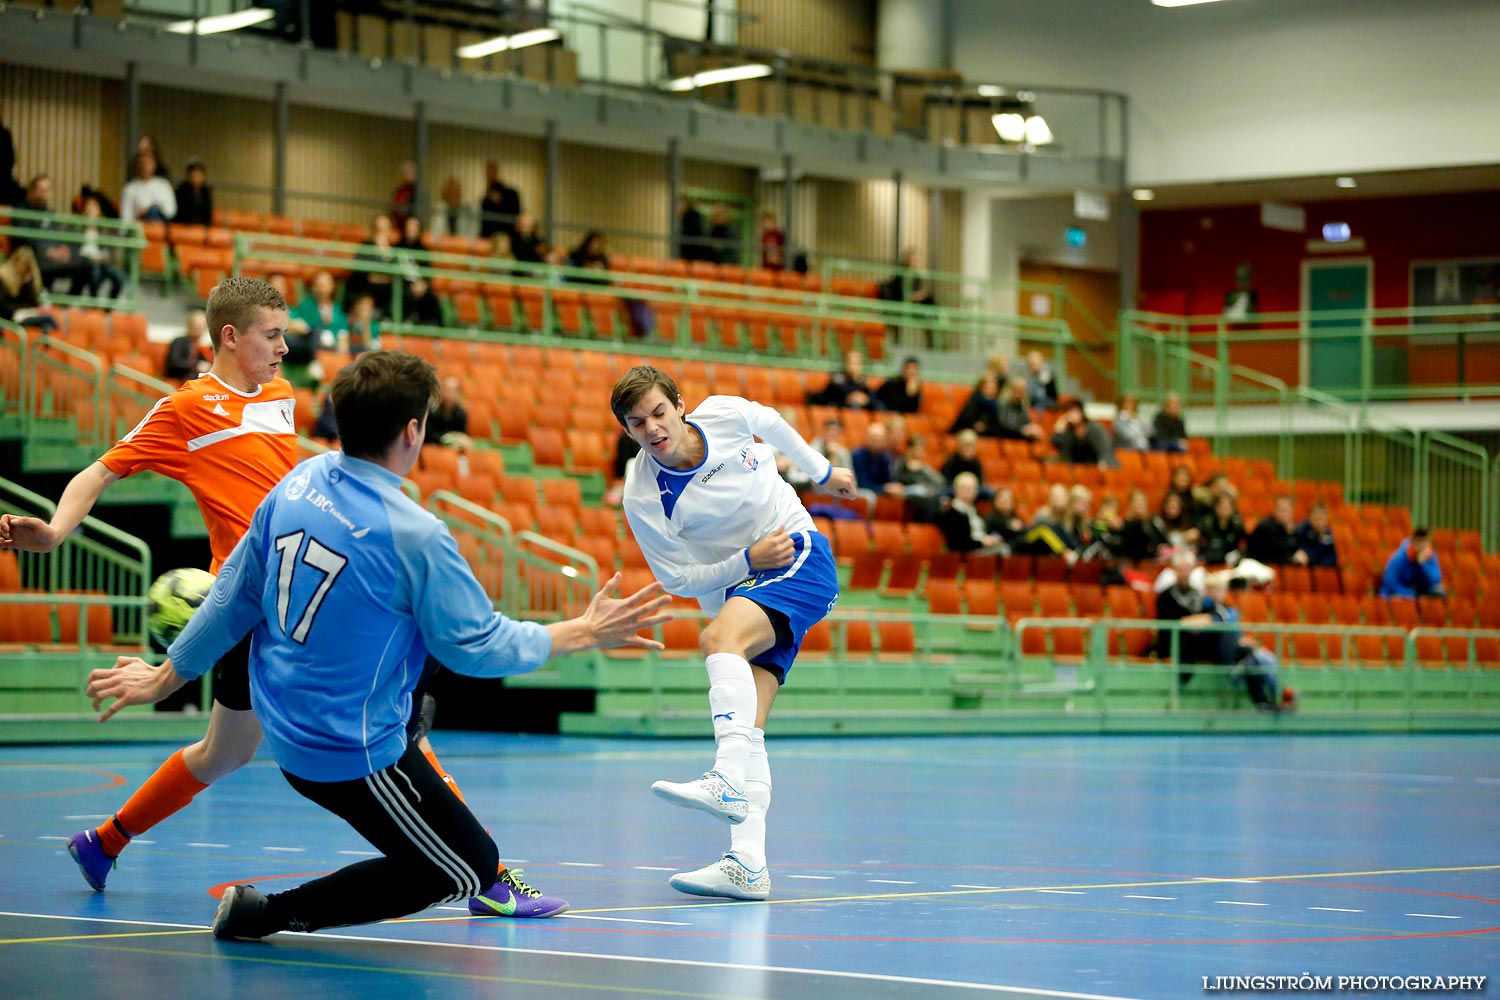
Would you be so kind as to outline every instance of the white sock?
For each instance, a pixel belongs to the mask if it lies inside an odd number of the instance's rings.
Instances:
[[[757,708],[757,693],[750,665],[743,657],[730,653],[716,653],[705,658],[710,684],[709,697],[717,747],[715,769],[737,789],[744,789],[747,763],[751,750],[751,739]]]
[[[764,730],[757,728],[751,730],[751,747],[746,769],[745,788],[749,806],[747,818],[741,823],[731,828],[731,850],[744,865],[753,871],[765,866],[766,816],[770,805],[772,788],[770,767],[764,740]]]

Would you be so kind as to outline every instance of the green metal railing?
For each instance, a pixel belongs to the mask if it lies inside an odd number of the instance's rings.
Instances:
[[[33,338],[26,356],[25,378],[28,386],[23,391],[25,406],[22,415],[23,433],[29,435],[39,421],[72,419],[77,421],[76,443],[101,449],[112,441],[105,389],[104,364],[97,355],[51,336]]]
[[[483,301],[505,292],[539,297],[541,313],[526,325],[539,327],[528,342],[576,342],[584,333],[566,337],[559,335],[560,299],[578,306],[577,296],[635,299],[651,305],[668,328],[658,330],[654,343],[669,343],[681,352],[743,361],[750,326],[757,323],[776,329],[778,336],[767,334],[766,363],[782,360],[804,367],[837,367],[846,343],[856,343],[873,328],[918,329],[932,353],[926,367],[930,378],[971,381],[977,360],[1020,339],[1050,344],[1056,353],[1080,348],[1062,320],[1007,316],[954,308],[930,308],[917,304],[673,276],[597,270],[428,251],[395,250],[387,260],[355,259],[356,245],[243,232],[235,238],[235,270],[273,271],[278,264],[389,275],[393,278],[472,282]],[[619,344],[650,345],[653,339],[631,337],[617,316],[607,330],[592,329],[593,339]],[[397,329],[423,331],[403,321],[405,309],[400,281],[392,281],[392,313]],[[491,327],[499,332],[515,328],[512,317],[492,317]],[[729,311],[751,315],[730,318]]]
[[[126,277],[117,298],[107,298],[102,296],[53,293],[44,289],[42,299],[44,304],[124,310],[133,311],[138,305],[141,255],[147,244],[139,225],[118,220],[39,211],[23,208],[2,208],[0,212],[0,234],[9,237],[13,245],[18,242],[57,242],[81,246],[90,240],[88,229],[94,230],[93,240],[101,250],[119,252],[122,258],[115,264]]]
[[[22,588],[48,596],[63,594],[62,603],[83,606],[103,603],[111,608],[113,641],[126,645],[146,647],[145,599],[152,577],[152,556],[144,541],[91,516],[85,517],[78,530],[50,553],[17,552]],[[55,503],[11,481],[0,478],[0,512],[49,520],[57,513]],[[101,599],[74,598],[74,592],[88,592]],[[87,614],[81,614],[80,635],[86,633]],[[21,595],[33,603],[40,594]],[[62,642],[72,641],[64,634]]]
[[[1490,480],[1490,457],[1484,447],[1439,431],[1426,431],[1421,434],[1416,473],[1416,501],[1411,512],[1414,522],[1479,533],[1487,549],[1494,551],[1490,512],[1493,498]]]
[[[1237,320],[1219,316],[1182,316],[1127,310],[1119,316],[1120,384],[1149,392],[1153,380],[1144,377],[1159,340],[1264,370],[1274,358],[1281,369],[1271,374],[1295,373],[1296,387],[1318,388],[1352,402],[1452,399],[1463,401],[1500,398],[1500,364],[1492,344],[1500,337],[1500,313],[1492,306],[1439,306],[1392,309],[1330,310],[1255,314]],[[1324,345],[1344,347],[1357,340],[1357,364],[1328,364],[1319,376],[1328,384],[1308,387],[1303,373],[1319,366],[1302,363],[1302,351],[1317,351]],[[1413,385],[1407,375],[1408,363],[1420,354],[1427,360],[1437,357],[1450,366],[1453,377]]]

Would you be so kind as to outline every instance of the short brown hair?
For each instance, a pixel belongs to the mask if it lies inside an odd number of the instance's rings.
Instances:
[[[631,410],[654,388],[660,388],[671,404],[675,406],[680,398],[680,392],[676,382],[670,375],[650,365],[640,365],[630,369],[616,383],[611,394],[610,407],[622,427],[626,426],[626,414]]]
[[[440,386],[435,368],[423,359],[401,351],[382,350],[362,353],[339,371],[332,384],[330,395],[342,450],[355,458],[377,459],[385,455],[411,420],[424,421],[440,399]]]
[[[238,331],[244,331],[255,323],[259,309],[286,310],[287,304],[282,294],[273,286],[261,279],[238,276],[224,279],[212,291],[207,300],[206,313],[211,343],[216,352],[221,348],[221,332],[225,326],[232,326]]]

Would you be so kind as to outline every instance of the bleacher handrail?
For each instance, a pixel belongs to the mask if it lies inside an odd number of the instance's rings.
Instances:
[[[27,393],[28,407],[23,419],[23,430],[28,431],[40,415],[35,412],[41,396],[39,366],[53,363],[46,351],[52,350],[87,370],[87,376],[76,370],[70,373],[76,377],[83,377],[89,385],[93,400],[95,417],[93,434],[88,436],[80,426],[78,443],[100,448],[109,443],[103,360],[93,353],[77,347],[57,337],[42,335],[33,340],[25,376],[32,386]]]
[[[86,216],[15,207],[0,207],[0,235],[29,242],[36,240],[82,244],[92,239],[101,248],[125,251],[125,280],[116,299],[102,296],[61,294],[44,289],[43,298],[44,303],[127,311],[135,309],[138,298],[141,252],[149,245],[139,224],[105,217],[93,218]],[[95,230],[91,238],[88,232],[89,228]]]

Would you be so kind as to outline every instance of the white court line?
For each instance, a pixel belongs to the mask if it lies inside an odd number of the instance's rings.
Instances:
[[[377,857],[381,856],[379,852],[354,850],[341,850],[336,853],[342,855],[368,857]]]
[[[834,876],[805,875],[800,874],[785,876],[791,879],[818,880],[832,880]]]
[[[58,841],[68,841],[70,837],[47,835],[37,836],[37,840]]]
[[[679,959],[629,956],[453,942],[440,942],[320,932],[316,938],[323,940],[340,940],[366,944],[412,945],[423,948],[441,948],[481,952],[636,963],[724,970],[729,969],[756,972],[770,972],[917,985],[930,985],[1020,996],[1045,997],[1054,1000],[1136,1000],[1125,996],[1080,993],[1036,988],[831,970]],[[211,930],[207,926],[164,923],[160,922],[1,911],[0,916],[107,923],[175,929]]]
[[[1406,916],[1423,918],[1442,919],[1463,919],[1459,916],[1451,915],[1444,915],[1421,913],[1407,913]]]
[[[451,911],[458,911],[467,913],[470,912],[466,906],[437,906],[431,908],[435,909]]]
[[[155,840],[142,839],[138,838],[133,838],[130,843],[137,845],[152,845],[157,844]]]
[[[294,853],[300,853],[305,852],[305,848],[299,847],[269,846],[263,846],[262,850],[273,852]]]
[[[983,885],[954,884],[949,888],[964,889],[983,889],[990,890],[1004,888],[1002,887]]]
[[[913,885],[918,883],[912,881],[881,879],[867,879],[867,883],[876,884]]]
[[[1308,907],[1309,910],[1333,912],[1358,913],[1365,912],[1361,909],[1338,908],[1332,907]]]
[[[203,848],[229,848],[231,845],[223,843],[189,842],[185,846]]]
[[[1176,899],[1176,897],[1166,897],[1150,895],[1145,895],[1127,894],[1123,897],[1126,898],[1152,900],[1171,901]]]
[[[635,870],[656,871],[678,871],[678,869],[673,867],[651,866],[633,866]]]
[[[1195,881],[1221,883],[1257,884],[1261,881],[1257,879],[1243,879],[1229,878],[1207,877],[1194,877]]]
[[[1249,906],[1258,907],[1263,907],[1271,905],[1263,902],[1254,902],[1227,900],[1215,900],[1216,904],[1223,905]]]
[[[79,815],[66,815],[61,818],[68,820],[82,820],[86,821],[91,820],[106,820],[111,817],[107,814],[83,814]]]
[[[557,916],[572,919],[587,919],[617,922],[674,926],[691,926],[691,922],[682,922],[627,918],[623,918],[584,914],[574,914],[564,913]]]
[[[558,862],[559,866],[574,867],[588,867],[595,868],[605,866],[601,863],[566,862]]]
[[[1068,890],[1041,889],[1033,890],[1042,893],[1080,895],[1085,894],[1083,891]]]

